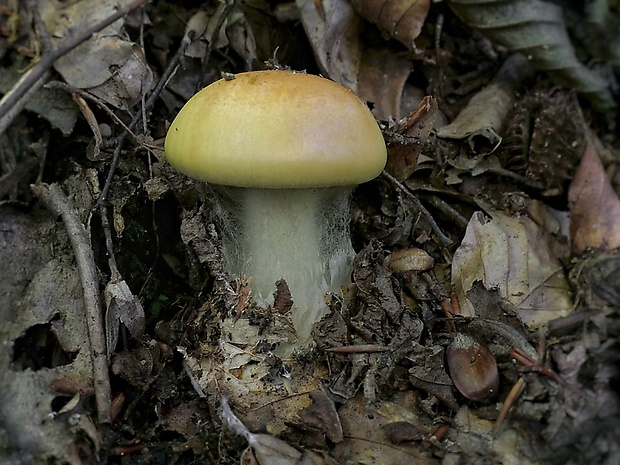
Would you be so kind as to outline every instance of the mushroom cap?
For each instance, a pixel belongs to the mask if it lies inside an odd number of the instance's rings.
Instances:
[[[215,184],[243,187],[266,188],[311,188],[354,185],[375,178],[386,164],[386,147],[380,130],[368,107],[350,91],[332,81],[313,75],[280,70],[238,73],[233,79],[222,79],[206,87],[192,97],[180,111],[170,127],[165,142],[165,153],[170,164],[179,171],[193,178]]]

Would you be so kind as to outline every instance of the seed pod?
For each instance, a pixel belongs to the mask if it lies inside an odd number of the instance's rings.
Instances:
[[[463,396],[471,400],[481,400],[497,392],[499,381],[498,371],[495,358],[488,348],[471,337],[461,333],[457,333],[453,341],[446,350],[447,361],[450,374],[455,386]]]
[[[424,250],[417,248],[411,248],[393,252],[389,257],[387,265],[391,271],[401,273],[409,271],[425,271],[431,269],[434,264],[434,259]]]

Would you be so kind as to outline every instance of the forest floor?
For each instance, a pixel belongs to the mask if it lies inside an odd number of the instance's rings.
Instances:
[[[0,5],[0,196],[0,460],[1,464],[279,464],[620,464],[620,255],[620,155],[618,93],[620,5],[615,0],[584,2],[425,0],[209,0],[204,2],[127,0],[1,0]],[[215,202],[208,187],[177,172],[166,161],[163,142],[174,117],[195,92],[222,77],[263,69],[291,70],[324,76],[352,90],[373,112],[385,139],[389,158],[384,171],[375,179],[357,187],[351,201],[351,235],[356,254],[350,287],[327,297],[330,312],[315,326],[311,348],[282,356],[295,307],[282,282],[270,306],[254,303],[247,279],[227,275],[220,245],[223,231],[214,219]],[[239,122],[229,121],[231,131],[247,130]]]

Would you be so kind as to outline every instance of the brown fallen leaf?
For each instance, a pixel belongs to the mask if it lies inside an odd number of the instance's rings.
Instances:
[[[131,291],[127,283],[118,276],[114,276],[106,286],[104,293],[106,308],[105,322],[106,330],[106,342],[109,357],[116,347],[118,341],[120,325],[122,323],[129,331],[134,338],[140,338],[144,332],[145,324],[145,315],[144,310],[139,300]]]
[[[228,398],[225,395],[222,399],[222,417],[226,425],[230,430],[246,439],[248,443],[248,447],[243,453],[241,461],[242,464],[258,465],[325,465],[332,462],[327,459],[326,460],[310,451],[300,451],[290,445],[284,441],[274,436],[267,434],[256,434],[251,432],[233,412],[228,402]]]
[[[180,453],[188,449],[192,449],[197,454],[201,454],[207,446],[207,442],[205,437],[207,433],[204,426],[210,419],[209,412],[206,406],[204,399],[194,399],[196,400],[181,404],[171,410],[171,412],[159,419],[155,425],[156,430],[162,435],[175,433],[181,437],[174,445],[173,449],[176,453]]]
[[[357,83],[362,49],[359,36],[362,26],[362,20],[348,2],[333,0],[323,0],[319,2],[312,0],[296,0],[302,23],[319,66],[324,74],[333,80],[357,93]]]
[[[524,55],[516,54],[507,59],[491,82],[471,98],[467,105],[451,123],[438,129],[437,134],[438,138],[461,139],[467,139],[470,144],[472,151],[476,151],[474,145],[474,139],[479,138],[486,139],[493,152],[502,140],[500,135],[506,117],[514,104],[516,92],[521,86],[523,81],[532,75],[533,70]]]
[[[478,314],[467,295],[476,281],[481,281],[487,290],[497,290],[500,296],[518,307],[517,317],[530,328],[536,328],[548,321],[569,314],[573,307],[570,288],[560,261],[553,252],[552,244],[553,238],[527,216],[514,218],[502,212],[493,212],[492,220],[486,220],[482,213],[478,212],[472,216],[466,230],[465,237],[453,256],[452,269],[452,279],[463,316],[474,316]]]
[[[449,0],[448,4],[464,23],[479,31],[497,45],[501,45],[511,51],[522,51],[527,55],[528,59],[537,69],[544,70],[556,84],[574,89],[590,100],[595,109],[610,116],[614,114],[617,106],[610,90],[610,84],[605,77],[583,65],[578,59],[566,28],[562,7],[554,2],[538,0],[521,0],[517,1],[491,0],[476,2],[469,0]]]
[[[68,84],[77,88],[86,90],[106,102],[119,108],[126,109],[136,104],[151,87],[153,80],[153,74],[146,62],[146,58],[140,46],[125,39],[122,32],[123,21],[119,20],[93,36],[85,42],[54,62],[54,67]],[[116,8],[130,4],[129,0],[116,1],[112,0],[83,0],[69,4],[55,0],[41,3],[41,16],[50,35],[53,44],[60,43],[72,34],[85,29],[97,21],[109,16]]]
[[[401,104],[405,83],[411,72],[412,66],[411,61],[402,57],[394,51],[386,48],[365,50],[362,56],[358,84],[358,94],[361,99],[370,104],[374,117],[380,120],[387,121],[392,118],[399,119]]]
[[[414,48],[414,41],[420,33],[428,13],[430,6],[431,0],[353,0],[352,4],[362,17],[375,24],[382,30],[386,32],[393,38],[399,41],[410,50]]]
[[[589,248],[597,248],[610,251],[620,247],[620,200],[608,179],[604,168],[592,143],[588,143],[583,157],[569,188],[570,231],[573,253],[580,253]]]
[[[388,160],[385,170],[399,181],[403,181],[409,178],[416,169],[418,157],[433,127],[437,114],[437,105],[436,101],[433,97],[427,96],[420,102],[419,106],[408,115],[407,118],[399,123],[392,134],[388,134],[387,138],[388,154]]]
[[[395,433],[387,426],[396,422],[402,423],[406,422],[410,428],[416,428],[424,434],[428,433],[432,427],[415,403],[415,398],[408,393],[399,393],[392,402],[384,400],[371,405],[360,393],[354,397],[346,401],[340,408],[338,412],[342,423],[344,440],[336,445],[332,453],[335,459],[340,463],[395,465],[399,464],[433,465],[440,463],[439,459],[427,456],[417,444],[406,442],[394,444],[391,440]]]

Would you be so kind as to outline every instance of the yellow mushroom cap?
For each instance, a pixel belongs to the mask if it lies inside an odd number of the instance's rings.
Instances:
[[[165,153],[170,164],[179,171],[195,179],[221,185],[262,188],[306,188],[354,185],[370,180],[381,172],[386,162],[386,148],[380,129],[366,105],[350,91],[332,81],[317,76],[280,70],[240,73],[230,80],[222,79],[206,87],[191,98],[181,110],[170,127],[165,142]]]

